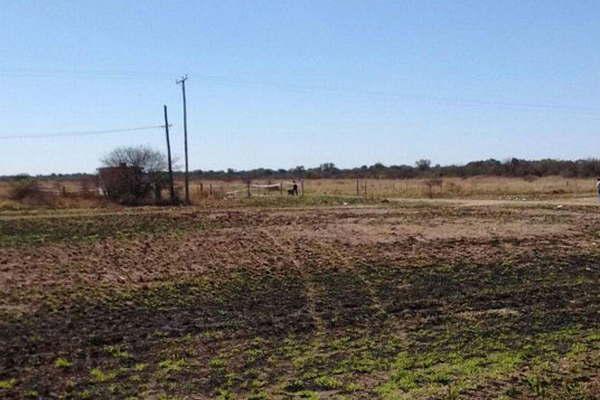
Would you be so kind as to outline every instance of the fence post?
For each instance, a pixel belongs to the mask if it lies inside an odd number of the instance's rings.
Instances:
[[[359,178],[357,176],[356,181],[356,193],[357,197],[360,196],[359,182]]]
[[[248,181],[247,184],[247,197],[249,198],[251,197],[250,186],[250,181]]]
[[[304,180],[302,177],[301,182],[301,197],[305,196],[304,195]]]
[[[283,196],[283,182],[280,182],[280,196]]]

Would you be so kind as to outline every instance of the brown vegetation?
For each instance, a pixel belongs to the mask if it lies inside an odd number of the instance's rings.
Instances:
[[[549,199],[565,199],[595,196],[595,181],[588,179],[565,178],[557,176],[538,178],[514,178],[482,176],[469,178],[386,179],[358,179],[358,197],[357,194],[357,179],[304,179],[305,195],[313,198],[323,196],[339,196],[353,198],[379,199],[388,198],[489,199],[520,200]],[[102,201],[97,194],[98,182],[91,178],[68,181],[39,180],[32,186],[42,193],[44,201],[32,201],[21,195],[19,199],[11,195],[13,182],[0,182],[0,208],[20,208],[28,206],[69,207],[100,206]],[[247,184],[241,180],[193,180],[190,187],[192,202],[197,205],[208,205],[215,204],[215,200],[222,205],[234,205],[240,203],[232,200],[247,198]],[[286,194],[291,185],[291,180],[254,180],[251,185],[283,184],[283,190],[268,190],[252,187],[251,192],[253,197],[266,197],[272,200]],[[176,192],[182,192],[182,181],[176,181]],[[168,194],[163,186],[162,197],[166,199]]]
[[[469,178],[388,179],[359,179],[357,192],[357,179],[304,179],[304,186],[305,194],[309,196],[356,196],[379,199],[384,198],[471,198],[494,199],[535,199],[589,197],[595,195],[595,181],[588,179],[571,179],[555,176],[540,178],[513,178],[482,176]],[[202,181],[194,180],[191,184],[193,199],[197,204],[202,198],[211,197],[224,197],[226,193],[236,192],[243,196],[246,192],[246,185],[241,181],[206,180]],[[289,185],[290,181],[262,180],[254,180],[254,184],[281,183]],[[256,191],[256,196],[265,195],[261,191]],[[271,193],[272,197],[280,193]]]
[[[0,182],[0,211],[5,210],[16,210],[26,208],[37,208],[41,207],[50,208],[83,208],[107,206],[105,199],[98,195],[96,179],[89,178],[85,178],[75,181],[42,181],[27,177],[10,181]]]

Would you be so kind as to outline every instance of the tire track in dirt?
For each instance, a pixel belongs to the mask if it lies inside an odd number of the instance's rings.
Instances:
[[[317,246],[326,254],[333,255],[335,258],[336,264],[343,266],[349,269],[355,269],[356,263],[368,268],[372,267],[367,263],[350,255],[345,255],[333,245],[320,242],[315,244]],[[382,301],[377,294],[371,281],[365,277],[361,271],[357,271],[356,275],[365,286],[363,287],[368,291],[370,302],[377,311],[376,314],[384,319],[388,316]]]
[[[317,308],[318,290],[314,285],[314,283],[307,271],[305,267],[302,266],[291,248],[294,248],[294,244],[289,242],[285,243],[283,238],[278,238],[271,233],[265,230],[260,230],[273,244],[281,253],[286,255],[303,280],[305,286],[307,302],[307,310],[311,317],[315,326],[317,336],[324,334],[326,330],[325,324],[323,320],[319,315]]]

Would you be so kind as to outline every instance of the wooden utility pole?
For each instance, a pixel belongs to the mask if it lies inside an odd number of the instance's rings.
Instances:
[[[175,203],[175,196],[173,176],[172,165],[171,153],[169,133],[169,127],[167,111],[167,107],[168,106],[164,105],[164,110],[165,128],[167,148],[168,162],[169,179],[170,187],[170,197],[173,204]]]
[[[187,117],[186,96],[185,83],[187,79],[187,75],[186,75],[180,79],[175,82],[182,85],[183,109],[183,115],[184,137],[184,142],[185,164],[185,172],[184,176],[185,182],[185,200],[186,204],[190,204],[189,195],[189,180],[188,157],[188,147],[187,124]]]

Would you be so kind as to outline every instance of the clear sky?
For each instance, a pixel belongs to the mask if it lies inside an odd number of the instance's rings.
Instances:
[[[174,80],[187,72],[191,169],[315,166],[327,161],[346,168],[379,162],[386,164],[412,164],[421,157],[443,164],[490,158],[583,158],[600,156],[600,22],[600,1],[586,1],[345,1],[123,1],[45,1],[3,0],[0,15],[0,136],[33,135],[126,128],[162,124],[162,104],[169,105],[175,154],[183,154],[181,92]],[[102,135],[29,139],[0,139],[0,174],[94,171],[102,155],[118,145],[146,144],[163,150],[165,146],[162,129]]]

